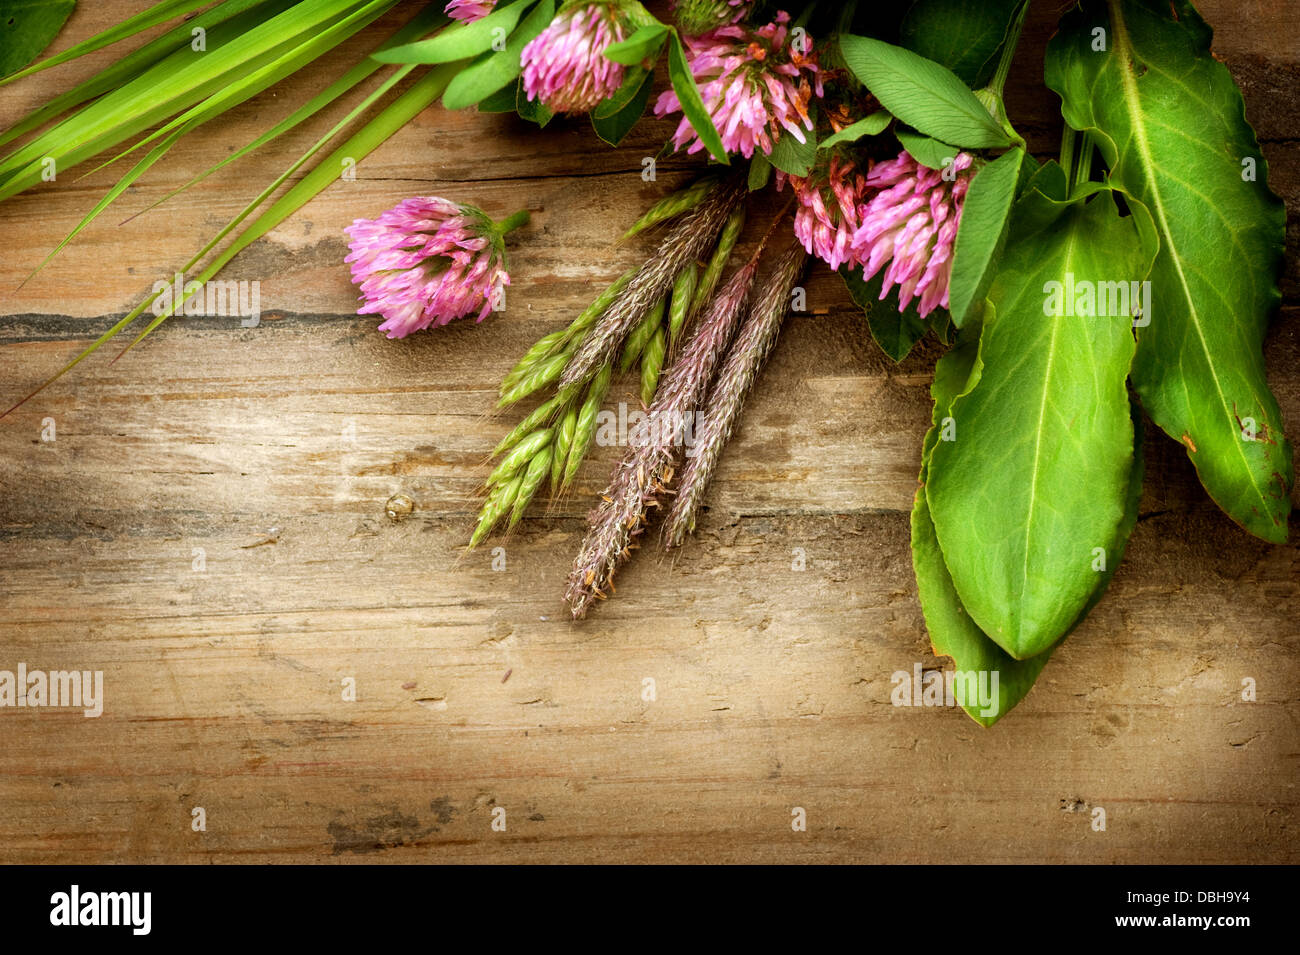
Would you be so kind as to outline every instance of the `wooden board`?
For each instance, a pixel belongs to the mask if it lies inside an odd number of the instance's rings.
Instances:
[[[689,178],[693,163],[667,158],[653,183],[639,174],[671,126],[647,122],[617,151],[599,144],[584,124],[557,122],[540,135],[514,118],[428,111],[231,266],[225,277],[261,282],[263,322],[249,329],[230,318],[174,319],[114,365],[102,351],[0,424],[0,668],[103,670],[105,710],[96,720],[68,710],[0,709],[0,862],[483,861],[1293,862],[1299,860],[1300,551],[1250,539],[1209,503],[1181,449],[1152,429],[1140,523],[1108,596],[1052,661],[1024,705],[987,732],[956,710],[891,706],[892,673],[934,667],[910,569],[908,522],[936,345],[895,366],[874,347],[838,279],[820,268],[808,282],[809,314],[791,319],[727,452],[696,540],[670,560],[645,550],[620,577],[618,595],[581,624],[568,622],[559,595],[589,507],[618,449],[597,449],[571,498],[533,512],[507,540],[496,571],[491,547],[465,555],[486,453],[516,418],[490,416],[496,383],[529,342],[568,321],[602,284],[648,253],[649,243],[615,240],[649,203]],[[0,381],[6,406],[53,372],[188,258],[252,194],[329,125],[316,123],[125,226],[118,223],[256,135],[385,34],[386,20],[310,71],[191,136],[36,277],[16,288],[113,180],[111,169],[78,180],[80,169],[0,205]],[[515,237],[506,313],[393,343],[354,311],[341,228],[412,194],[443,194],[502,214],[527,205],[535,222]],[[1291,210],[1284,306],[1267,342],[1268,370],[1291,435],[1300,434],[1300,13],[1286,5],[1205,0],[1218,51],[1242,84],[1277,190]],[[1035,4],[1018,60],[1010,113],[1038,155],[1055,153],[1060,111],[1038,79],[1054,4]],[[109,51],[0,91],[0,120],[9,120],[111,59]],[[94,33],[138,4],[81,3],[57,48]],[[416,502],[409,519],[390,521],[384,503],[399,492]],[[1257,681],[1257,702],[1241,700],[1243,678]],[[807,832],[791,829],[794,808],[806,810]]]

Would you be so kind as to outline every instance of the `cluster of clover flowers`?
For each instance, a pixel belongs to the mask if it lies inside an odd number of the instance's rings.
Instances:
[[[647,262],[617,279],[568,327],[540,339],[501,383],[500,408],[549,389],[551,394],[499,443],[471,548],[501,524],[513,526],[548,479],[554,495],[569,488],[589,446],[613,375],[639,365],[642,401],[647,410],[645,434],[629,436],[629,448],[595,510],[565,594],[576,617],[610,589],[614,572],[635,545],[650,509],[673,497],[664,524],[664,543],[676,547],[694,526],[695,514],[748,391],[777,337],[808,254],[835,268],[861,268],[866,280],[882,271],[881,300],[896,289],[900,312],[914,302],[920,316],[947,305],[953,246],[973,162],[960,153],[943,173],[920,164],[905,151],[878,162],[848,141],[822,153],[804,177],[777,173],[777,187],[793,190],[795,244],[758,281],[758,252],[721,282],[745,219],[746,182],[738,176],[709,176],[657,204],[628,234],[673,220]],[[709,116],[728,155],[763,160],[786,135],[802,143],[815,126],[810,107],[815,98],[836,134],[865,116],[866,98],[822,68],[807,36],[792,37],[789,15],[779,11],[765,24],[745,23],[753,4],[744,0],[699,0],[676,7],[691,71]],[[349,228],[352,275],[364,298],[360,313],[382,316],[381,329],[394,338],[470,315],[484,319],[501,287],[509,283],[503,236],[528,218],[521,212],[497,224],[480,210],[437,197],[414,197],[373,220],[358,220]],[[570,3],[521,52],[522,90],[557,114],[590,112],[620,91],[626,68],[603,54],[634,31],[633,15],[622,2]],[[698,411],[703,425],[690,459],[679,461],[682,421]],[[707,147],[684,116],[671,139],[675,149],[691,154]],[[452,0],[446,12],[463,21],[490,14],[494,3]],[[672,89],[660,94],[653,111],[661,117],[684,111]]]

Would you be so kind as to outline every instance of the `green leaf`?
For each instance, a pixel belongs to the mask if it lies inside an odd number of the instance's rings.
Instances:
[[[789,175],[800,177],[807,176],[816,160],[817,144],[814,131],[804,130],[805,141],[801,143],[788,131],[783,132],[773,145],[772,151],[767,157],[772,166]]]
[[[17,73],[5,76],[0,82],[2,86],[23,77],[66,62],[148,29],[173,17],[184,14],[207,4],[211,0],[163,0],[153,6],[119,22],[109,29],[54,56],[45,59]],[[16,0],[12,3],[0,3],[0,11],[12,6],[22,5],[22,0]],[[185,35],[189,36],[189,23],[185,26]]]
[[[653,86],[653,73],[649,71],[638,71],[640,75],[639,82],[634,86],[631,98],[623,102],[623,97],[618,97],[623,104],[619,110],[609,115],[601,115],[601,108],[594,110],[591,114],[592,127],[604,142],[616,147],[642,117]]]
[[[883,285],[883,269],[867,282],[863,281],[861,268],[844,265],[838,270],[853,301],[863,309],[872,337],[883,351],[895,362],[901,362],[925,333],[929,325],[917,312],[918,298],[913,298],[906,309],[900,312],[898,308],[898,289],[893,289],[882,301],[880,295]]]
[[[508,84],[503,88],[479,101],[476,108],[481,113],[503,113],[515,111],[521,83],[517,78],[514,83]]]
[[[756,152],[751,161],[747,176],[747,183],[749,191],[758,191],[765,187],[771,179],[772,166],[767,157],[760,152]]]
[[[1115,539],[1123,514],[1134,441],[1125,379],[1134,350],[1131,313],[1113,293],[1146,275],[1155,251],[1133,217],[1121,218],[1110,191],[1061,203],[1033,191],[1016,205],[1013,231],[990,289],[980,340],[981,379],[967,394],[953,400],[950,433],[934,444],[926,484],[927,502],[955,589],[976,625],[1015,659],[1028,659],[1050,648],[1080,615],[1098,581],[1094,561]]]
[[[209,30],[215,25],[235,17],[251,7],[261,4],[264,0],[226,0],[220,4],[196,15],[151,41],[121,57],[86,81],[51,99],[0,134],[0,145],[7,143],[38,127],[69,109],[120,86],[181,47],[188,47],[192,41],[191,31],[195,29]],[[188,0],[184,3],[168,2],[162,3],[86,41],[0,81],[1,86],[20,78],[104,47],[156,24],[178,12],[185,12],[204,3]],[[275,3],[262,6],[264,16],[287,7],[291,0],[279,0]]]
[[[992,75],[1009,26],[1022,0],[986,0],[974,4],[967,0],[917,0],[906,14],[900,28],[900,41],[902,46],[953,71],[963,83],[972,88],[983,86]]]
[[[625,77],[624,81],[611,97],[601,102],[592,112],[593,117],[603,119],[608,118],[620,113],[631,103],[641,95],[643,86],[647,77],[651,76],[651,71],[645,70],[638,67],[634,67],[625,71]]]
[[[312,169],[235,236],[235,240],[190,279],[201,285],[214,277],[238,253],[279,224],[339,178],[338,173],[344,159],[360,160],[440,97],[461,64],[451,63],[429,70]],[[186,274],[258,208],[285,182],[341,130],[409,74],[415,66],[405,66],[397,71],[293,163],[186,263],[178,270]],[[5,415],[61,377],[140,317],[161,293],[154,293],[111,327],[58,372],[12,408]],[[183,303],[173,301],[123,351],[132,347],[178,310]]]
[[[625,40],[607,47],[603,55],[609,60],[627,66],[637,66],[657,56],[670,29],[662,23],[652,23],[640,28]]]
[[[185,45],[129,81],[102,96],[0,160],[0,198],[7,198],[41,181],[46,161],[53,158],[60,173],[189,107],[219,92],[276,60],[301,42],[357,8],[347,0],[317,0],[298,4],[268,19],[256,7],[207,31],[207,52],[198,52]]]
[[[374,58],[384,63],[436,64],[471,58],[493,48],[493,44],[512,32],[525,11],[533,4],[534,0],[516,0],[476,21],[453,25],[432,38],[374,53]]]
[[[78,224],[45,258],[32,274],[42,268],[146,171],[162,158],[182,136],[300,69],[366,26],[393,6],[395,0],[371,0],[318,30],[298,37],[302,42],[286,50],[280,57],[261,67],[250,70],[139,142],[121,155],[125,155],[156,139],[163,140],[120,179]]]
[[[682,108],[683,113],[705,147],[715,160],[725,165],[729,164],[729,158],[718,133],[703,102],[688,64],[679,35],[673,30],[668,38],[669,54],[668,61],[670,82]]]
[[[971,314],[977,314],[993,277],[997,260],[1006,242],[1011,210],[1025,154],[1020,148],[1007,152],[979,170],[969,184],[954,248],[952,269],[949,281],[949,308],[955,325],[960,328]]]
[[[992,689],[992,673],[997,675],[997,700],[986,699],[987,706],[963,693],[970,681],[953,681],[956,700],[973,720],[988,728],[1023,700],[1061,640],[1034,657],[1021,661],[1010,656],[978,627],[963,607],[955,589],[936,536],[925,492],[929,454],[954,400],[971,389],[980,377],[974,340],[945,353],[936,366],[932,393],[935,401],[933,423],[925,441],[920,484],[911,518],[913,563],[918,593],[935,655],[952,657],[957,671],[977,674],[989,674],[984,687]],[[1142,484],[1142,414],[1134,403],[1130,410],[1135,430],[1134,462],[1128,476],[1123,519],[1111,548],[1105,570],[1098,573],[1097,585],[1070,631],[1076,628],[1101,598],[1122,558],[1128,539],[1137,520]]]
[[[554,113],[542,103],[540,99],[529,99],[521,81],[517,86],[516,111],[521,118],[536,123],[540,128],[544,128],[553,117]]]
[[[1050,650],[1024,661],[1015,660],[984,634],[963,607],[955,589],[936,536],[925,490],[930,452],[954,400],[975,385],[979,376],[977,341],[971,341],[949,351],[937,362],[932,392],[935,401],[932,427],[926,436],[920,482],[911,517],[911,549],[919,599],[935,655],[952,657],[957,672],[977,674],[975,683],[954,679],[954,697],[971,719],[988,728],[1020,702],[1033,685],[1050,656]],[[965,688],[979,689],[979,674],[986,674],[985,689],[992,690],[993,673],[997,674],[996,698],[990,693],[982,705],[978,698],[969,698]]]
[[[447,109],[462,109],[476,104],[486,97],[509,86],[521,73],[521,54],[524,47],[547,27],[554,14],[556,0],[542,0],[510,34],[504,49],[486,54],[482,60],[471,65],[461,72],[452,80],[443,96],[442,105]]]
[[[840,46],[846,64],[890,113],[928,136],[965,148],[992,148],[1010,146],[1012,140],[973,93],[951,70],[901,47],[868,37],[845,35],[840,37]]]
[[[893,118],[887,110],[878,110],[818,143],[817,150],[823,150],[835,146],[852,142],[864,137],[877,135],[885,129]]]
[[[896,127],[895,133],[900,143],[912,158],[922,165],[935,170],[941,170],[955,159],[959,151],[954,147],[900,125]]]
[[[75,6],[75,0],[0,0],[0,76],[5,76],[23,68],[33,61],[55,38]]]
[[[149,206],[125,220],[127,222],[176,196],[225,166],[246,156],[304,122],[354,88],[382,67],[370,56],[356,64],[343,75],[288,116],[250,142],[164,195]],[[435,4],[424,8],[381,44],[380,48],[394,46],[409,42],[449,19]],[[514,111],[514,90],[510,89],[510,101],[507,111]],[[371,95],[365,102],[372,103],[378,98]]]
[[[1047,83],[1061,95],[1067,123],[1092,133],[1110,170],[1110,181],[1152,212],[1161,247],[1152,271],[1150,324],[1140,328],[1132,380],[1146,410],[1164,431],[1185,446],[1208,493],[1227,514],[1253,534],[1273,542],[1285,542],[1294,474],[1291,445],[1283,435],[1278,404],[1268,387],[1262,353],[1265,329],[1278,303],[1286,216],[1283,204],[1267,187],[1267,167],[1253,131],[1245,119],[1242,97],[1226,67],[1211,56],[1211,30],[1188,2],[1092,3],[1066,17],[1047,51]],[[1106,51],[1092,50],[1097,28],[1107,39]]]

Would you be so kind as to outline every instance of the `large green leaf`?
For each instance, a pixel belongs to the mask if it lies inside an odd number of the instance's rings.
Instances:
[[[1022,662],[1013,658],[987,637],[966,611],[954,587],[936,535],[925,491],[930,454],[954,400],[975,385],[979,376],[977,341],[972,341],[948,351],[936,365],[932,394],[935,401],[932,426],[925,439],[920,483],[911,517],[911,547],[919,597],[935,655],[952,657],[956,669],[963,673],[998,674],[996,705],[984,707],[978,699],[968,699],[964,691],[969,684],[954,680],[955,700],[973,720],[988,728],[1024,699],[1051,655],[1051,649]],[[991,688],[991,677],[985,684]]]
[[[1185,446],[1208,493],[1235,521],[1265,540],[1285,542],[1293,476],[1292,448],[1282,433],[1279,408],[1267,385],[1261,348],[1266,325],[1280,298],[1276,282],[1282,262],[1286,210],[1267,185],[1267,170],[1254,133],[1244,117],[1243,99],[1227,69],[1210,54],[1211,31],[1188,2],[1092,2],[1065,18],[1047,53],[1047,81],[1061,95],[1066,122],[1093,134],[1111,171],[1111,181],[1149,209],[1159,232],[1160,250],[1151,275],[1153,308],[1147,327],[1140,327],[1132,380],[1146,409],[1162,429]]]
[[[524,47],[547,27],[555,12],[554,0],[542,0],[511,33],[503,49],[489,52],[483,60],[466,68],[452,80],[443,96],[443,106],[448,109],[463,109],[510,85],[521,73],[521,54]]]
[[[990,290],[980,343],[981,378],[969,393],[952,402],[952,431],[934,444],[926,486],[928,504],[954,586],[974,622],[1014,659],[1026,659],[1049,649],[1078,617],[1097,584],[1095,565],[1115,559],[1108,551],[1119,529],[1132,461],[1133,431],[1125,382],[1135,347],[1129,308],[1118,301],[1119,284],[1143,279],[1156,250],[1133,216],[1121,218],[1110,191],[1065,202],[1032,191],[1014,207],[1014,227]]]
[[[134,35],[173,17],[188,13],[207,4],[210,0],[163,0],[150,8],[119,21],[113,27],[58,54],[40,61],[27,68],[0,79],[0,86],[4,85],[26,76],[71,60]],[[65,5],[59,0],[5,0],[0,6],[0,12],[6,19],[13,14],[6,11],[27,6],[56,8]],[[190,23],[185,23],[185,36],[189,36]],[[74,2],[67,2],[66,6],[70,12]]]
[[[1022,149],[1013,149],[980,169],[971,181],[963,206],[960,223],[954,246],[952,271],[949,282],[949,306],[955,326],[961,327],[971,314],[977,314],[995,271],[996,263],[1009,231],[1010,213],[1026,155]]]
[[[23,68],[40,54],[54,39],[75,6],[75,0],[0,0],[0,76],[4,76]]]
[[[840,38],[840,47],[846,64],[890,113],[926,135],[960,147],[985,148],[1010,146],[1013,141],[970,89],[950,70],[909,50],[868,37],[845,35]]]
[[[729,158],[718,132],[701,97],[679,36],[675,31],[668,35],[668,66],[670,82],[682,108],[682,112],[706,149],[715,160],[723,164],[729,164]]]
[[[511,33],[522,15],[535,0],[514,0],[477,21],[457,23],[432,38],[376,52],[372,55],[379,61],[388,63],[435,64],[455,61],[476,56],[495,47],[503,37]]]
[[[956,700],[973,720],[988,728],[1024,699],[1060,641],[1028,660],[1015,660],[978,628],[964,608],[955,589],[936,536],[925,492],[929,456],[954,400],[974,386],[979,376],[975,342],[969,341],[948,352],[937,364],[932,392],[935,401],[933,423],[925,441],[920,482],[911,519],[913,563],[920,601],[935,655],[952,657],[956,670],[968,674],[982,674],[997,674],[996,705],[965,697],[969,682],[953,681]],[[1114,557],[1099,574],[1093,592],[1070,631],[1076,627],[1102,596],[1121,559],[1138,514],[1142,482],[1141,413],[1134,404],[1131,410],[1135,429],[1134,462],[1129,475],[1123,519],[1111,548]],[[983,684],[992,690],[991,676]]]
[[[969,87],[981,86],[989,80],[1012,19],[1023,0],[984,0],[975,4],[967,0],[917,0],[905,16],[900,28],[900,39],[903,46],[950,69]]]

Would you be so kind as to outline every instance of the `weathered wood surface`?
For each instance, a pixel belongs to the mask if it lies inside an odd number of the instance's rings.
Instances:
[[[1026,703],[991,731],[955,711],[890,706],[891,673],[933,665],[909,567],[908,528],[934,347],[895,367],[875,349],[836,278],[820,269],[808,284],[813,314],[791,320],[723,463],[698,538],[672,561],[644,551],[620,579],[619,594],[580,626],[567,621],[558,597],[588,506],[616,452],[600,448],[571,498],[532,516],[505,542],[506,569],[492,571],[490,548],[464,556],[485,455],[514,418],[490,418],[495,384],[527,343],[561,323],[648,246],[614,240],[648,203],[685,179],[689,165],[670,159],[654,184],[638,175],[668,127],[648,123],[619,151],[601,146],[581,123],[556,123],[540,136],[512,118],[431,110],[233,264],[226,277],[261,281],[263,324],[250,330],[223,318],[173,320],[117,364],[98,355],[0,424],[0,667],[103,669],[104,716],[49,710],[0,710],[0,861],[1059,861],[1124,862],[1297,861],[1300,571],[1296,545],[1269,547],[1235,528],[1208,502],[1180,448],[1152,431],[1141,520],[1108,597],[1052,661]],[[186,141],[35,279],[14,290],[112,179],[71,175],[0,205],[0,379],[6,406],[53,371],[185,260],[320,124],[122,228],[116,223],[248,139],[317,86],[324,70],[289,83]],[[501,214],[526,204],[536,216],[512,245],[513,282],[505,315],[391,343],[353,314],[341,227],[413,193],[447,194]],[[1285,305],[1267,343],[1268,368],[1291,435],[1300,434],[1300,291],[1295,214],[1300,207],[1300,14],[1294,6],[1205,0],[1218,51],[1241,82],[1278,190],[1290,207]],[[1053,152],[1060,127],[1053,98],[1038,83],[1053,4],[1036,4],[1020,56],[1011,114],[1039,153]],[[9,119],[109,58],[105,54],[0,92],[0,118]],[[99,30],[131,4],[81,4],[59,46]],[[417,503],[409,520],[390,522],[384,502],[400,491]],[[341,63],[374,42],[378,28],[326,62]],[[1242,678],[1258,680],[1258,703],[1240,701]],[[791,807],[807,809],[808,832],[791,831]],[[491,831],[492,808],[507,809],[507,831]],[[191,831],[191,809],[206,809],[207,832]],[[358,701],[341,700],[343,678],[356,678]],[[1107,810],[1105,833],[1089,826],[1096,806]],[[641,700],[645,677],[657,681],[657,701]]]

